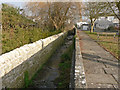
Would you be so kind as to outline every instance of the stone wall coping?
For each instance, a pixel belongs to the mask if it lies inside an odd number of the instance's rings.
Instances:
[[[0,78],[16,67],[23,62],[36,53],[41,50],[41,49],[49,44],[55,40],[59,37],[65,34],[66,33],[68,32],[63,32],[61,33],[60,33],[56,35],[51,36],[44,39],[41,39],[35,42],[28,44],[26,44],[22,46],[11,51],[1,55],[0,58],[0,71],[1,73]],[[17,62],[16,63],[14,66],[13,62]],[[17,59],[20,58],[22,59]],[[8,70],[6,69],[9,68]]]

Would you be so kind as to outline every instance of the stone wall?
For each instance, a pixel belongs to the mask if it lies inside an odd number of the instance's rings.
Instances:
[[[75,79],[74,77],[75,81],[75,88],[86,88],[87,87],[86,82],[85,73],[84,69],[83,60],[82,56],[81,51],[79,40],[81,40],[77,37],[79,37],[77,32],[77,28],[76,30],[76,34],[75,47]]]
[[[15,49],[14,50],[4,54],[0,56],[0,76],[2,79],[2,87],[5,88],[19,88],[24,87],[25,83],[25,79],[28,78],[30,80],[34,75],[42,66],[50,57],[57,48],[64,42],[64,38],[67,36],[67,32],[63,32],[65,33],[62,33],[43,39],[40,40],[30,44],[27,44],[19,48]]]

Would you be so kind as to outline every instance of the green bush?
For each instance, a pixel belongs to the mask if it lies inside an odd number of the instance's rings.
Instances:
[[[107,30],[105,31],[114,31],[115,30],[114,26],[109,26]]]
[[[38,28],[36,23],[29,19],[28,19],[20,14],[19,13],[18,9],[12,7],[7,5],[8,4],[3,4],[2,9],[2,24],[3,28],[2,33],[2,53],[5,53],[10,51],[23,45],[37,41],[37,40],[45,38],[55,34],[57,34],[61,32],[60,30],[58,31],[48,30],[44,30],[44,31],[40,28]]]

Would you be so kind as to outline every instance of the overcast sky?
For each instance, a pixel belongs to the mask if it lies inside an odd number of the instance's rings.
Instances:
[[[25,2],[0,2],[0,4],[3,3],[5,3],[13,5],[14,7],[18,7],[23,8],[25,4]]]
[[[60,2],[69,2],[67,1],[76,2],[74,1],[79,2],[106,2],[107,1],[111,2],[114,1],[112,2],[116,1],[120,1],[118,0],[0,0],[0,4],[3,3],[9,3],[15,6],[22,8],[25,4],[23,3],[31,1],[29,2],[37,2],[35,1],[40,2],[48,2],[46,1],[51,2],[51,1],[55,2],[59,1]]]

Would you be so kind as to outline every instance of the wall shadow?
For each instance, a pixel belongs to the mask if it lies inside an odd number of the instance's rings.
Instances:
[[[82,56],[84,60],[87,60],[100,63],[106,64],[116,67],[118,67],[118,61],[105,58],[103,58],[97,55],[93,55],[85,53],[82,53]]]

